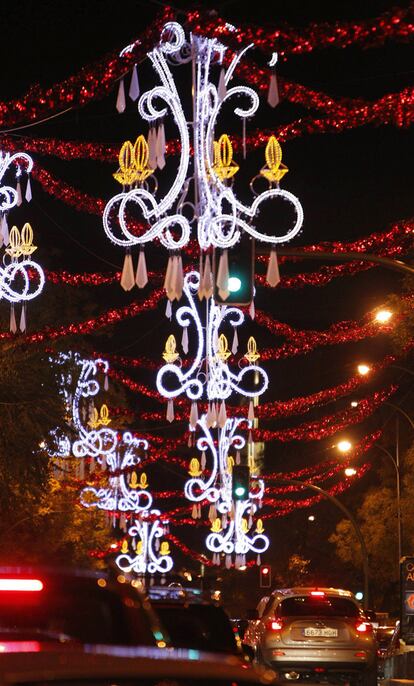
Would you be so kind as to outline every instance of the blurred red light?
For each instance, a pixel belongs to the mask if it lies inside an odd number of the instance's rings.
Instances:
[[[372,625],[366,622],[361,622],[356,624],[356,630],[360,633],[367,633],[371,631],[372,629]]]
[[[14,591],[21,592],[41,591],[43,588],[43,583],[38,579],[5,578],[0,578],[0,591]]]

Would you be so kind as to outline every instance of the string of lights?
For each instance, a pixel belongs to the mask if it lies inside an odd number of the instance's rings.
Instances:
[[[245,25],[235,26],[216,16],[212,18],[198,9],[187,13],[187,20],[192,31],[201,31],[209,36],[224,39],[234,48],[253,42],[255,46],[268,54],[276,49],[280,59],[286,59],[291,55],[300,55],[309,53],[315,50],[336,48],[343,49],[355,44],[365,48],[378,48],[388,41],[407,41],[414,33],[413,2],[406,7],[395,7],[372,19],[316,23],[297,29],[284,23],[279,26],[271,26]]]
[[[331,436],[341,431],[350,426],[360,423],[375,412],[382,403],[386,402],[389,397],[399,388],[395,385],[391,385],[386,389],[374,392],[371,396],[359,401],[357,406],[353,407],[325,416],[318,420],[303,423],[296,427],[288,429],[274,430],[254,429],[252,433],[254,440],[266,442],[276,440],[281,442],[298,441],[308,441],[321,440]]]

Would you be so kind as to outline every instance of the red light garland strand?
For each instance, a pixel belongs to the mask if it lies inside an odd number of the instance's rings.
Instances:
[[[187,13],[187,22],[194,32],[202,32],[206,35],[219,38],[235,48],[252,43],[267,54],[277,50],[279,58],[286,59],[290,55],[299,55],[306,54],[318,49],[335,48],[343,49],[353,45],[369,48],[380,47],[390,40],[406,42],[414,32],[414,6],[412,2],[405,8],[394,8],[372,19],[330,23],[313,23],[306,27],[296,29],[283,23],[279,26],[273,26],[243,25],[235,27],[219,17],[212,18],[196,9]]]
[[[26,123],[35,121],[70,108],[79,108],[96,99],[101,99],[110,93],[115,83],[138,62],[145,58],[147,52],[153,48],[159,41],[160,32],[165,22],[173,17],[171,10],[166,7],[161,15],[153,22],[133,45],[130,51],[126,52],[121,56],[116,52],[90,65],[84,67],[76,74],[47,88],[42,88],[38,85],[32,86],[28,92],[21,97],[8,102],[0,102],[0,127],[11,127],[19,123]]]
[[[308,441],[321,440],[339,432],[352,425],[360,423],[368,417],[399,388],[395,385],[391,385],[386,389],[374,392],[371,396],[359,401],[357,407],[351,408],[328,415],[319,420],[303,423],[297,427],[279,430],[273,430],[253,429],[252,434],[254,440],[266,442],[276,440],[281,442],[298,441]]]
[[[160,289],[151,294],[145,301],[138,303],[133,303],[121,308],[116,308],[96,317],[76,324],[72,324],[54,329],[48,327],[45,330],[28,335],[21,339],[26,344],[38,343],[48,340],[55,340],[70,335],[87,335],[92,333],[102,327],[113,325],[126,318],[135,317],[144,312],[154,309],[164,296],[164,291]],[[16,338],[15,334],[8,332],[0,332],[0,340]]]

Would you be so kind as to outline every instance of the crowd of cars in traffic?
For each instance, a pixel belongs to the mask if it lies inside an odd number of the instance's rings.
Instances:
[[[374,686],[382,672],[382,663],[393,637],[390,628],[375,627],[349,591],[326,588],[295,588],[276,590],[261,600],[257,609],[247,621],[231,621],[223,608],[198,589],[185,588],[175,583],[148,587],[145,593],[139,592],[137,581],[123,576],[111,579],[99,572],[10,568],[0,568],[0,684],[44,686],[131,686],[139,681],[142,686],[250,686],[300,680],[315,683],[346,683],[352,686]]]

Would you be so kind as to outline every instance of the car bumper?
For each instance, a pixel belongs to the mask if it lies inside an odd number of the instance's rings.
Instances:
[[[291,649],[280,646],[277,648],[263,650],[262,654],[264,662],[278,669],[284,669],[286,666],[299,668],[303,667],[313,669],[322,667],[329,671],[346,669],[356,671],[364,670],[376,666],[376,656],[373,652],[353,649],[349,650],[340,649],[334,650],[331,649],[327,650],[320,649],[314,650],[310,653],[304,650],[293,648]]]

